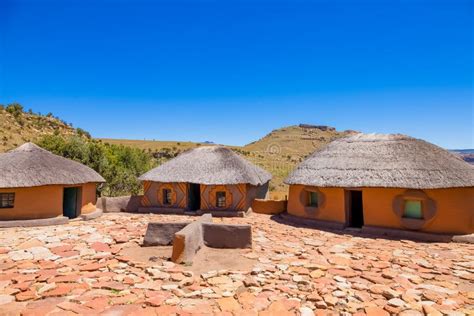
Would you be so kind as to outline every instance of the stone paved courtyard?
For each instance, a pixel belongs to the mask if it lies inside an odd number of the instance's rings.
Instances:
[[[148,221],[173,221],[184,220],[179,216],[107,214],[100,218],[89,222],[75,222],[62,226],[0,230],[0,315],[51,315],[86,314],[123,315],[204,315],[208,314],[235,315],[305,315],[348,314],[386,315],[390,314],[415,315],[474,315],[474,245],[448,243],[420,243],[370,238],[332,233],[280,223],[267,216],[254,214],[247,218],[213,219],[217,222],[253,224],[253,250],[235,250],[254,262],[253,267],[243,272],[223,269],[197,273],[192,273],[192,267],[174,264],[159,257],[152,262],[139,262],[124,255],[128,247],[141,243]]]

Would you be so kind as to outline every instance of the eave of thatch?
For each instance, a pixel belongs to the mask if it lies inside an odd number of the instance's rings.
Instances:
[[[228,148],[220,146],[203,146],[185,152],[156,168],[142,175],[139,180],[143,181],[166,182],[196,183],[210,185],[239,184],[245,184],[260,185],[268,182],[271,178],[271,174],[264,170],[254,165],[238,155]]]
[[[8,188],[31,187],[49,185],[75,185],[89,183],[98,183],[105,182],[104,178],[92,169],[80,163],[53,154],[31,143],[27,143],[7,153],[0,154],[0,188]]]
[[[371,187],[394,188],[431,189],[445,188],[474,187],[474,167],[446,150],[422,140],[403,135],[358,134],[349,137],[336,140],[311,155],[296,168],[284,182],[288,184],[298,184],[325,187]]]

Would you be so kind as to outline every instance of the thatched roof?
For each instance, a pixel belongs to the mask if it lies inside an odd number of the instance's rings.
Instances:
[[[0,154],[0,188],[30,187],[48,185],[75,185],[77,184],[106,182],[100,175],[90,168],[80,163],[58,156],[31,143],[26,143],[19,147],[6,153]]]
[[[461,187],[474,187],[474,167],[451,153],[437,146],[422,140],[403,135],[359,134],[336,140],[320,150],[315,152],[299,165],[284,182],[288,184],[300,184],[324,187],[372,187],[426,189]]]
[[[176,182],[195,183],[211,185],[228,184],[241,184],[246,183],[254,185],[260,185],[266,183],[271,179],[271,175],[264,170],[254,165],[238,155],[228,148],[219,146],[203,146],[184,152],[175,158],[148,172],[141,176],[139,180],[143,181],[166,182]]]

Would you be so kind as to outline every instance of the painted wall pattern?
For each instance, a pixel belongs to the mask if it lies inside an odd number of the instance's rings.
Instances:
[[[167,208],[176,208],[185,209],[187,206],[187,183],[162,183],[145,181],[144,184],[144,194],[141,202],[142,206],[148,207],[153,206]],[[170,189],[172,197],[172,203],[169,205],[163,205],[163,189]]]
[[[201,210],[211,210],[213,211],[224,210],[246,211],[248,207],[247,205],[246,192],[246,184],[239,184],[237,185],[201,185]],[[226,200],[227,204],[225,208],[218,208],[216,205],[216,192],[221,191],[226,192]]]

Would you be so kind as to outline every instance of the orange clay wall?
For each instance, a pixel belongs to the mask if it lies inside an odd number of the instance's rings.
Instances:
[[[305,210],[305,206],[301,199],[301,195],[305,188],[314,189],[317,187],[312,187],[300,185],[291,185],[289,189],[289,196],[287,208],[288,214],[306,218],[337,222],[345,222],[345,213],[344,190],[340,188],[317,188],[324,196],[324,201],[320,206],[316,212],[309,212]]]
[[[474,233],[474,188],[455,188],[451,189],[441,189],[423,190],[426,195],[436,203],[436,213],[432,220],[428,221],[420,231],[435,233],[446,233],[461,234]],[[289,214],[302,217],[307,218],[345,223],[346,221],[344,188],[317,188],[324,196],[324,202],[316,212],[312,213],[307,212],[301,198],[301,193],[305,188],[310,189],[317,189],[314,187],[299,185],[291,185],[289,193],[289,198],[287,210]],[[393,204],[395,197],[402,195],[408,190],[404,189],[376,188],[362,188],[363,198],[364,226],[370,226],[403,229],[400,218],[396,214],[393,209]]]
[[[52,185],[50,186],[43,186],[27,188],[0,189],[0,193],[15,193],[15,197],[14,208],[0,208],[0,220],[13,220],[36,219],[49,218],[63,215],[63,190],[64,186],[58,185]],[[83,185],[81,197],[81,211],[85,214],[95,211],[96,195],[96,184],[91,183]]]
[[[434,218],[423,227],[421,231],[437,233],[454,233],[461,234],[474,232],[474,188],[455,188],[451,189],[443,189],[423,190],[429,197],[436,202],[436,212]],[[368,226],[375,226],[393,228],[402,228],[400,224],[400,220],[393,211],[393,201],[396,196],[404,193],[407,189],[391,189],[363,188],[363,195],[364,224]]]
[[[94,183],[87,183],[89,184],[84,184],[82,187],[82,195],[81,210],[81,214],[87,214],[95,211],[96,210],[96,206],[97,196],[96,189],[97,185]]]
[[[285,200],[274,200],[254,199],[251,206],[253,212],[263,214],[271,215],[275,214],[279,214],[287,210],[287,201]]]
[[[14,208],[0,208],[0,220],[13,220],[50,218],[62,215],[63,191],[62,186],[42,186],[40,187],[7,189],[0,189],[0,193],[15,193],[15,197]]]

